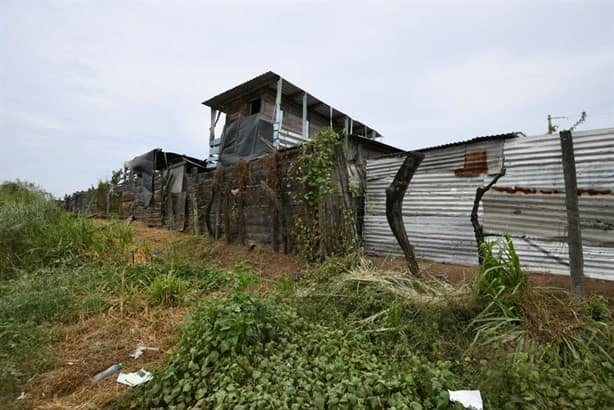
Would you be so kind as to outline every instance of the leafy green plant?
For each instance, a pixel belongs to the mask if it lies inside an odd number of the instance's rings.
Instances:
[[[483,243],[481,250],[483,261],[472,285],[475,296],[485,307],[480,314],[473,319],[472,324],[476,331],[474,341],[486,344],[493,343],[524,343],[525,332],[522,327],[523,321],[519,303],[527,299],[528,285],[528,278],[521,268],[519,259],[510,236],[506,234],[502,239],[496,242]]]
[[[308,261],[324,260],[328,254],[337,255],[347,253],[355,248],[351,231],[352,219],[347,210],[337,209],[331,205],[331,200],[338,192],[338,185],[333,176],[337,166],[336,155],[336,148],[341,142],[338,134],[331,127],[324,127],[309,142],[301,146],[301,150],[293,164],[291,172],[296,183],[297,190],[293,192],[294,199],[303,203],[302,212],[295,216],[294,233],[297,240],[299,253]],[[335,226],[331,226],[332,220],[336,220]]]
[[[183,327],[179,350],[170,360],[167,368],[146,386],[142,406],[148,408],[179,407],[226,408],[248,407],[257,408],[308,407],[325,408],[412,408],[440,408],[448,405],[448,397],[444,387],[450,384],[453,375],[447,362],[432,363],[416,355],[408,355],[406,362],[400,363],[378,354],[362,333],[345,328],[328,328],[302,320],[291,307],[262,298],[258,294],[235,291],[230,297],[208,303]]]

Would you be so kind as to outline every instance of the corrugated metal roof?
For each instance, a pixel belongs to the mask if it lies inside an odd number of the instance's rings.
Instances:
[[[302,104],[302,96],[306,91],[290,82],[276,73],[269,71],[215,96],[203,102],[202,104],[223,112],[228,104],[242,96],[264,88],[269,88],[275,91],[277,79],[282,78],[282,98],[290,98],[295,104]],[[372,131],[375,131],[377,138],[382,136],[378,131],[355,119],[326,103],[308,93],[307,94],[307,103],[310,111],[315,112],[326,118],[329,118],[332,110],[332,117],[334,121],[342,120],[346,117],[353,120],[353,129],[355,134],[363,135],[369,137]]]
[[[443,148],[447,148],[456,146],[470,144],[480,142],[485,142],[497,140],[504,140],[525,135],[521,132],[512,132],[508,133],[498,134],[492,135],[475,137],[470,139],[462,140],[434,146],[419,149],[416,151],[424,152],[434,150],[438,150]]]

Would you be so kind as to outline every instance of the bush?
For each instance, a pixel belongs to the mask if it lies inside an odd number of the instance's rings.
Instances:
[[[382,354],[370,344],[363,333],[340,327],[330,328],[305,321],[289,306],[264,299],[257,294],[237,291],[227,298],[207,303],[182,329],[179,350],[170,360],[168,367],[150,383],[144,386],[145,395],[141,404],[146,408],[188,407],[211,408],[299,408],[311,406],[318,408],[435,408],[448,406],[448,397],[444,386],[449,386],[453,376],[448,362],[432,363],[416,355],[408,355],[408,360],[402,363]]]

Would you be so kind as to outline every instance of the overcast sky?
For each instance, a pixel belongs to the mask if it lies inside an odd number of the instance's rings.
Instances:
[[[571,116],[557,123],[567,127],[586,109],[589,118],[579,129],[614,127],[614,0],[598,1],[349,1],[166,2],[162,1],[0,1],[0,181],[18,178],[36,182],[57,196],[90,186],[122,166],[124,161],[156,147],[205,159],[208,152],[209,111],[201,101],[271,69],[317,97],[383,133],[385,143],[408,149],[517,130],[530,135],[545,133],[547,114]]]

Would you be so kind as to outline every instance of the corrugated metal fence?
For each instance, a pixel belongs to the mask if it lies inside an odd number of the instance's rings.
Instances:
[[[503,140],[490,140],[425,151],[425,158],[413,177],[404,200],[403,214],[407,233],[418,257],[438,261],[465,264],[477,264],[477,255],[473,229],[470,219],[476,189],[483,185],[488,176],[483,175],[471,176],[455,176],[465,167],[468,154],[475,152],[486,152],[487,173],[496,174],[500,172],[503,160]],[[385,189],[389,186],[405,157],[397,156],[367,161],[367,179],[364,230],[365,249],[372,254],[402,256],[402,251],[392,233],[386,219],[385,202]]]
[[[468,264],[477,264],[476,245],[470,216],[477,188],[484,185],[505,166],[507,174],[485,195],[480,211],[480,219],[490,240],[506,231],[513,236],[522,264],[529,271],[562,274],[568,274],[568,257],[566,243],[566,217],[559,134],[533,137],[498,138],[486,139],[426,150],[426,157],[414,176],[404,200],[404,218],[407,232],[418,257],[435,261]],[[584,242],[585,274],[590,277],[614,280],[614,129],[574,132],[574,143],[578,180],[581,223]],[[366,208],[364,226],[365,249],[371,254],[401,256],[402,252],[390,230],[385,215],[385,189],[391,182],[403,161],[404,157],[388,157],[368,161],[367,170]],[[478,175],[462,171],[473,168],[467,163],[478,153],[487,164]]]
[[[522,262],[528,270],[560,274],[569,274],[569,264],[566,240],[567,232],[564,186],[559,135],[555,134],[509,140],[505,144],[505,166],[508,173],[484,196],[484,227],[487,234],[498,235],[505,230],[511,234]],[[604,279],[614,279],[614,129],[593,130],[573,133],[580,213],[586,276]]]

